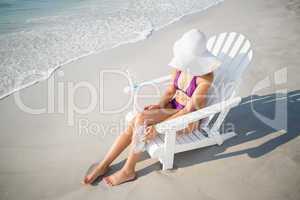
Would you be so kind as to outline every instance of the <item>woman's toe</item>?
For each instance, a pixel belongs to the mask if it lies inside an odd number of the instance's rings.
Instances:
[[[88,184],[89,182],[89,177],[87,176],[85,177],[84,178],[82,182],[82,184]]]
[[[113,186],[112,182],[111,182],[109,177],[106,177],[102,180],[104,180],[105,184],[109,186]]]

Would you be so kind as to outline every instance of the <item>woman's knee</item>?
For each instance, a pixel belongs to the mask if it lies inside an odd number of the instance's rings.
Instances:
[[[137,126],[138,125],[145,125],[147,126],[153,124],[152,122],[153,122],[150,117],[149,113],[145,112],[147,111],[141,111],[143,112],[138,113],[135,118],[134,124]]]
[[[143,125],[145,121],[146,118],[145,113],[146,112],[141,112],[137,113],[137,114],[135,118],[134,124],[137,125]]]

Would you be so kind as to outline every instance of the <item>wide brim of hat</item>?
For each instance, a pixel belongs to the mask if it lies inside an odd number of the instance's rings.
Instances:
[[[199,76],[207,74],[216,70],[222,63],[219,59],[207,51],[201,56],[187,59],[179,57],[173,57],[171,61],[170,61],[168,65],[179,70],[186,72],[194,76]]]

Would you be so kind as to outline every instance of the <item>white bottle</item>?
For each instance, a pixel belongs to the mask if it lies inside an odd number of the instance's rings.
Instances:
[[[136,153],[145,151],[146,143],[143,141],[145,136],[146,125],[144,122],[144,125],[137,126],[134,131],[135,131],[133,141],[133,151]]]

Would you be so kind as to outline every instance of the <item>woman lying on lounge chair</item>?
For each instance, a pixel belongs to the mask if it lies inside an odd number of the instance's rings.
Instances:
[[[135,167],[146,144],[155,137],[157,133],[154,126],[157,123],[183,115],[201,108],[205,106],[205,97],[209,88],[213,80],[213,71],[222,64],[212,55],[206,50],[206,36],[198,30],[192,29],[184,34],[174,45],[173,50],[174,57],[169,64],[174,69],[172,73],[172,82],[168,87],[158,104],[146,106],[142,112],[138,113],[130,123],[127,129],[117,137],[111,148],[104,158],[92,172],[83,179],[83,184],[91,184],[98,176],[104,176],[108,170],[110,165],[125,148],[131,145],[131,150],[123,167],[117,172],[109,176],[104,177],[103,180],[107,185],[112,186],[120,184],[132,180],[136,178]],[[190,132],[199,126],[194,123],[180,133]]]

